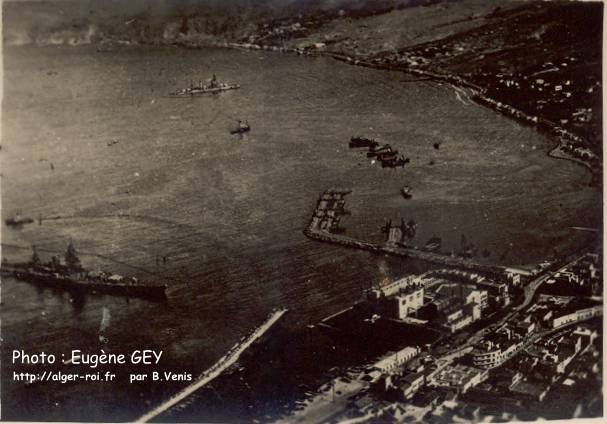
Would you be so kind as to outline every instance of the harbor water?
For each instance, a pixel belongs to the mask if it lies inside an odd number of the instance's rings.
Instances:
[[[342,221],[348,235],[376,242],[385,237],[379,230],[389,219],[414,219],[419,226],[414,244],[422,245],[433,236],[441,237],[444,251],[458,250],[462,236],[488,254],[478,260],[505,265],[533,263],[588,243],[593,234],[568,227],[599,227],[601,214],[600,192],[589,186],[590,173],[580,165],[546,156],[555,143],[541,134],[461,96],[450,87],[398,73],[356,67],[330,59],[237,50],[124,47],[101,53],[90,47],[6,47],[4,54],[4,101],[2,113],[2,221],[19,212],[36,220],[20,228],[2,226],[2,257],[11,260],[26,260],[35,244],[43,261],[63,252],[71,239],[87,269],[101,269],[168,285],[166,304],[107,296],[90,296],[78,299],[7,278],[2,280],[2,350],[3,374],[21,369],[9,363],[12,349],[65,354],[76,348],[91,352],[130,352],[136,349],[163,349],[162,369],[201,373],[277,307],[289,307],[281,332],[297,331],[360,300],[363,289],[387,277],[396,278],[422,269],[420,264],[309,240],[302,234],[320,193],[330,187],[352,187],[345,206],[353,213]],[[92,420],[133,419],[179,388],[170,384],[42,384],[30,386],[2,379],[3,419]],[[411,159],[406,168],[384,169],[361,152],[347,148],[352,135],[376,137]],[[238,83],[242,88],[217,95],[192,98],[167,98],[168,93],[214,74],[222,81]],[[252,130],[244,135],[229,134],[239,119],[248,121]],[[110,317],[102,342],[98,333],[106,309]],[[413,199],[405,200],[399,192],[404,185],[412,187]],[[37,399],[34,407],[23,399]]]

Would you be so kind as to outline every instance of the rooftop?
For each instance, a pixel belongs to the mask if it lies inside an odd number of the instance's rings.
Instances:
[[[421,378],[424,378],[424,374],[422,373],[412,373],[405,375],[402,379],[402,381],[407,383],[412,384]]]
[[[472,367],[461,365],[454,366],[449,366],[440,371],[435,377],[436,381],[446,383],[452,386],[458,386],[473,378],[477,375],[482,372],[482,370]]]
[[[539,398],[542,394],[548,390],[548,386],[542,383],[536,382],[520,381],[514,385],[511,389],[513,392],[533,397],[534,398]]]

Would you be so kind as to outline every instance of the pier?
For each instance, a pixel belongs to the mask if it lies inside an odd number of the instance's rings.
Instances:
[[[306,237],[315,240],[368,251],[374,253],[387,254],[420,260],[445,266],[478,272],[494,274],[503,274],[504,267],[480,264],[466,258],[441,254],[408,246],[403,246],[387,244],[379,244],[362,241],[341,234],[337,234],[331,226],[323,225],[324,223],[318,219],[319,215],[324,215],[331,211],[331,205],[325,206],[319,201],[309,224],[303,232]],[[329,191],[321,195],[326,196]],[[343,202],[343,196],[339,199]]]
[[[145,423],[157,417],[167,411],[210,382],[235,363],[243,352],[266,333],[287,311],[287,309],[280,309],[270,314],[266,321],[232,348],[217,362],[210,368],[201,374],[196,381],[160,405],[144,415],[134,422]]]
[[[498,266],[486,265],[480,264],[464,258],[449,256],[421,250],[410,247],[402,247],[377,244],[362,241],[342,235],[310,228],[306,228],[303,234],[312,239],[320,241],[369,251],[375,253],[382,253],[421,260],[446,266],[486,273],[503,273],[503,268]]]

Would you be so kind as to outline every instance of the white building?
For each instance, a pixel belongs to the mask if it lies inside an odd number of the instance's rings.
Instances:
[[[414,358],[420,353],[420,349],[417,347],[407,347],[397,352],[389,354],[374,364],[373,368],[377,369],[383,373],[389,373],[394,371],[409,361]]]

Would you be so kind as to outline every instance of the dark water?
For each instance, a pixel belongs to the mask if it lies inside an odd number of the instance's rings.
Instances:
[[[13,349],[67,353],[73,348],[119,352],[153,348],[164,350],[162,365],[167,370],[200,372],[261,321],[273,307],[286,306],[291,310],[282,325],[296,330],[360,299],[361,289],[387,275],[395,278],[418,269],[400,260],[312,242],[302,234],[319,192],[334,185],[354,188],[346,206],[354,212],[344,222],[350,234],[376,240],[386,219],[413,218],[418,222],[418,244],[437,234],[448,250],[458,247],[461,234],[492,253],[488,260],[509,264],[532,262],[588,242],[588,234],[566,229],[570,226],[599,226],[601,213],[599,192],[587,186],[591,176],[582,167],[545,156],[552,143],[541,135],[487,109],[460,101],[449,87],[427,82],[406,82],[407,76],[349,66],[332,60],[229,50],[198,50],[126,48],[100,54],[89,48],[50,47],[46,48],[7,48],[4,57],[4,102],[2,116],[2,220],[18,211],[33,217],[51,218],[18,230],[2,227],[2,242],[27,247],[36,243],[46,260],[50,251],[62,252],[70,238],[82,255],[83,265],[170,284],[167,304],[98,296],[75,302],[66,295],[38,290],[27,283],[5,280],[2,285],[3,375],[13,369],[5,354]],[[3,379],[3,419],[130,419],[157,398],[172,392],[176,386],[87,384],[26,388]],[[346,146],[350,135],[365,134],[384,139],[412,159],[406,169],[383,169]],[[162,97],[168,92],[214,72],[220,79],[241,83],[242,89],[204,98],[176,99]],[[110,342],[101,345],[98,338],[103,306],[110,310],[111,324],[105,333]],[[254,129],[243,138],[228,134],[238,118],[247,119]],[[29,251],[4,247],[2,254],[12,260],[29,256]],[[413,187],[414,199],[405,202],[398,192],[405,183]],[[38,399],[37,408],[24,407],[23,399]],[[167,263],[155,263],[158,256],[167,256]]]

